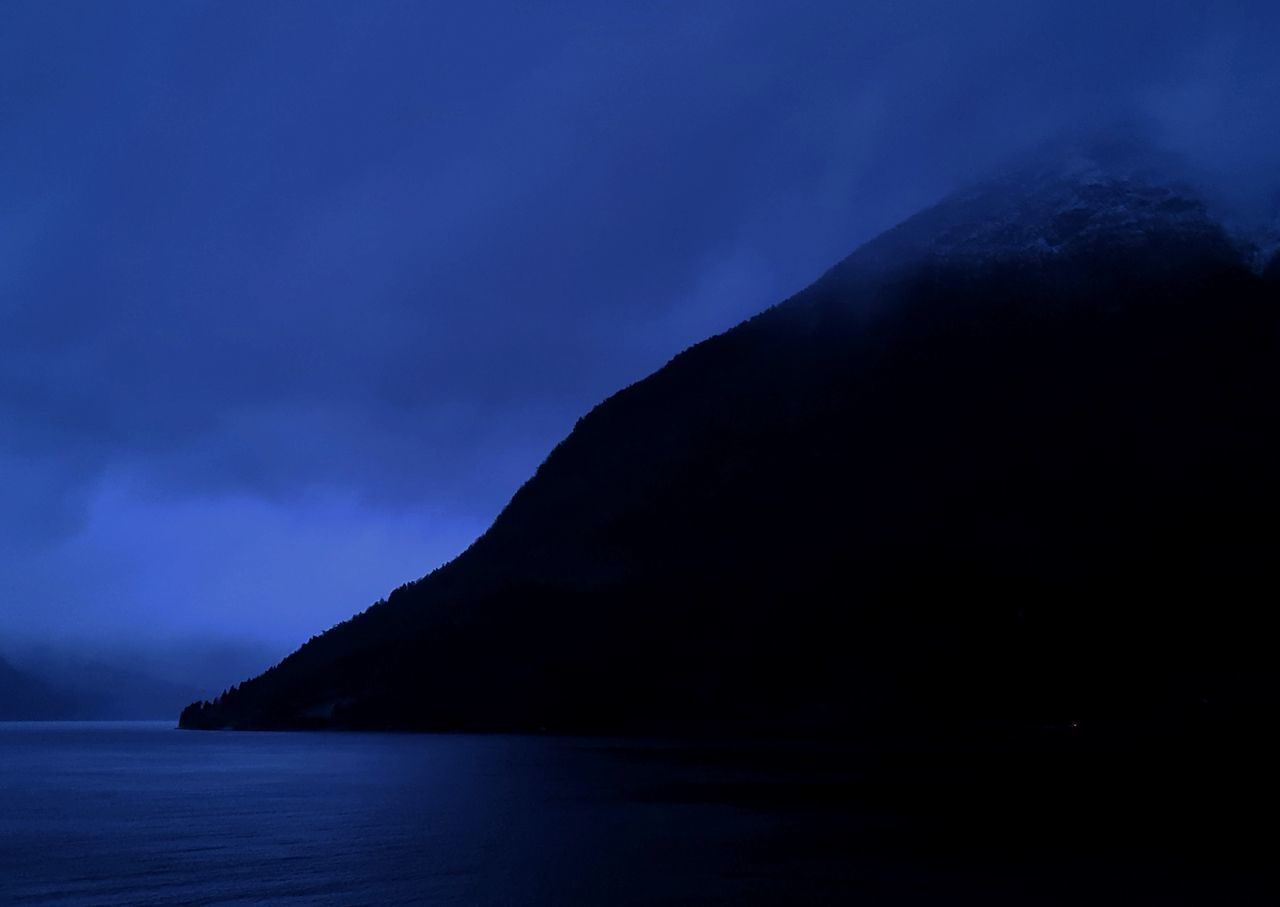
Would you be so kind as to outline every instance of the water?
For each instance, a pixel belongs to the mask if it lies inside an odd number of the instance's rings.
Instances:
[[[55,904],[497,904],[642,903],[667,897],[709,898],[751,888],[751,843],[772,835],[775,817],[720,805],[662,802],[653,787],[674,780],[669,769],[654,778],[603,742],[511,737],[341,734],[202,733],[174,731],[169,724],[29,724],[0,725],[0,904]]]
[[[1125,855],[1120,867],[1088,849],[1013,850],[1004,836],[956,849],[979,823],[957,833],[882,792],[874,760],[854,770],[847,755],[684,749],[667,744],[529,737],[181,732],[166,724],[0,723],[0,905],[293,904],[297,905],[779,903],[927,904],[974,900],[990,903],[1193,903],[1168,896],[1227,895],[1232,904],[1250,903],[1255,879],[1198,875],[1160,857]],[[908,767],[897,772],[898,782],[919,772]]]

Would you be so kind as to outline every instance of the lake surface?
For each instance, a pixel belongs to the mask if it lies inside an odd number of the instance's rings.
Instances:
[[[963,822],[943,821],[898,796],[877,796],[884,760],[859,763],[846,754],[679,747],[671,744],[535,737],[181,732],[166,723],[0,723],[0,904],[334,904],[680,904],[825,903],[899,904],[1002,903],[1263,903],[1265,877],[1231,869],[1188,866],[1158,848],[1063,846],[1061,841],[1025,847],[1025,834],[967,834]],[[895,770],[890,790],[929,789],[904,780],[918,768]]]

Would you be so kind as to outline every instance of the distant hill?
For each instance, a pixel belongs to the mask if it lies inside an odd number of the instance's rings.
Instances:
[[[0,720],[30,720],[63,719],[77,717],[79,706],[73,696],[27,673],[20,671],[0,658]]]
[[[159,719],[172,716],[175,703],[178,708],[194,694],[199,696],[198,687],[154,677],[145,672],[98,659],[81,658],[49,663],[43,666],[42,674],[62,688],[73,691],[79,705],[78,718],[112,720]]]
[[[1280,388],[1280,281],[1258,272],[1259,247],[1226,231],[1197,194],[1130,149],[1095,148],[1035,161],[919,214],[858,250],[794,298],[681,354],[652,376],[606,400],[578,422],[477,543],[454,561],[309,642],[267,673],[181,714],[184,728],[382,728],[599,731],[668,730],[870,734],[896,729],[1139,727],[1162,731],[1245,724],[1277,703],[1276,623],[1280,440],[1274,405]]]
[[[27,645],[13,652],[12,662],[0,658],[0,720],[118,720],[171,718],[183,705],[211,688],[198,680],[205,673],[197,662],[175,676],[175,667],[149,662],[138,653],[104,651],[88,653],[71,648]],[[196,662],[209,653],[225,670],[243,661],[232,653],[189,652],[189,661]]]

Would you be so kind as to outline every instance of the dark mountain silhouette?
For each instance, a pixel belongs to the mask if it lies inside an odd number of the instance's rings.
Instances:
[[[192,695],[200,695],[201,687],[162,679],[129,667],[94,659],[83,658],[49,662],[41,666],[41,674],[62,688],[71,691],[79,704],[77,718],[109,720],[132,719],[159,719],[173,714],[174,705],[189,701]]]
[[[1276,701],[1277,424],[1274,413],[1280,366],[1279,266],[1259,267],[1263,247],[1228,233],[1198,195],[1128,148],[1097,148],[1033,162],[927,210],[867,244],[792,299],[694,347],[585,415],[479,540],[459,558],[311,641],[266,673],[182,714],[182,727],[885,733],[889,731],[1123,727],[1161,733],[1244,726]]]
[[[79,716],[79,704],[72,695],[14,667],[0,658],[0,720],[39,720],[75,718]]]
[[[25,644],[11,651],[12,663],[0,657],[0,720],[105,720],[158,719],[173,715],[186,703],[218,687],[199,680],[208,668],[200,663],[206,659],[221,665],[224,676],[229,666],[241,665],[258,653],[257,647],[244,653],[213,649],[188,653],[188,664],[174,676],[176,669],[136,652],[91,651]]]

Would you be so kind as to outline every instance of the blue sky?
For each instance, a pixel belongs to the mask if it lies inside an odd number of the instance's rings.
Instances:
[[[663,364],[674,353],[794,292],[862,241],[1020,150],[1065,130],[1095,128],[1133,115],[1246,195],[1263,192],[1278,145],[1280,11],[1264,2],[979,2],[365,3],[40,2],[0,5],[0,608],[0,642],[175,647],[197,640],[247,641],[280,653],[460,552],[592,403]]]

